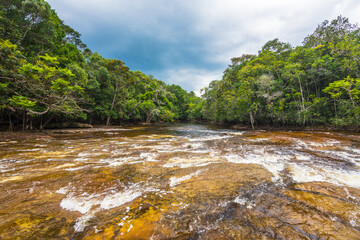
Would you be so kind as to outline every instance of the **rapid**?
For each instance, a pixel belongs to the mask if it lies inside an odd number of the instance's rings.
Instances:
[[[32,139],[0,142],[0,239],[244,239],[360,239],[360,134],[352,132],[300,131],[240,131],[217,126],[196,124],[174,124],[176,125],[99,128],[84,130],[56,130],[47,132],[52,138],[44,139]]]

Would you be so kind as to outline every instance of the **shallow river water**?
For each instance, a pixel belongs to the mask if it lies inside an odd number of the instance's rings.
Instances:
[[[53,138],[0,142],[0,239],[244,239],[360,239],[360,134],[348,132],[270,131],[238,131],[206,125],[178,124],[180,125],[97,129],[74,131],[48,132]]]

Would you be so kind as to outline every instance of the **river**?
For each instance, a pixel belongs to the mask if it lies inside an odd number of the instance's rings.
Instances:
[[[244,239],[360,239],[360,134],[344,132],[288,131],[240,131],[208,125],[177,124],[165,126],[120,127],[72,131],[50,131],[51,139],[32,139],[0,142],[0,239]]]

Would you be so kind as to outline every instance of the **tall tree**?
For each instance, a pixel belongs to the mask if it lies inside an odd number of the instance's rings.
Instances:
[[[326,20],[319,24],[314,32],[306,37],[303,42],[305,47],[315,47],[321,45],[326,45],[330,43],[336,44],[341,41],[344,37],[354,31],[358,30],[358,25],[350,23],[348,18],[339,16],[337,18],[331,21]]]

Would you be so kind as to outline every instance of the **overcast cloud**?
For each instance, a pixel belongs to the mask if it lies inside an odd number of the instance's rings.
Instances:
[[[96,51],[107,58],[114,58],[122,60],[133,70],[139,70],[147,74],[152,74],[156,78],[167,82],[181,85],[184,89],[198,92],[213,80],[220,79],[231,58],[247,53],[256,53],[267,41],[277,38],[284,42],[289,42],[294,46],[299,45],[306,36],[314,31],[317,25],[326,19],[331,20],[340,15],[349,18],[352,23],[360,23],[360,1],[355,0],[247,0],[103,0],[47,0],[66,23],[82,34],[82,38],[91,50]]]

